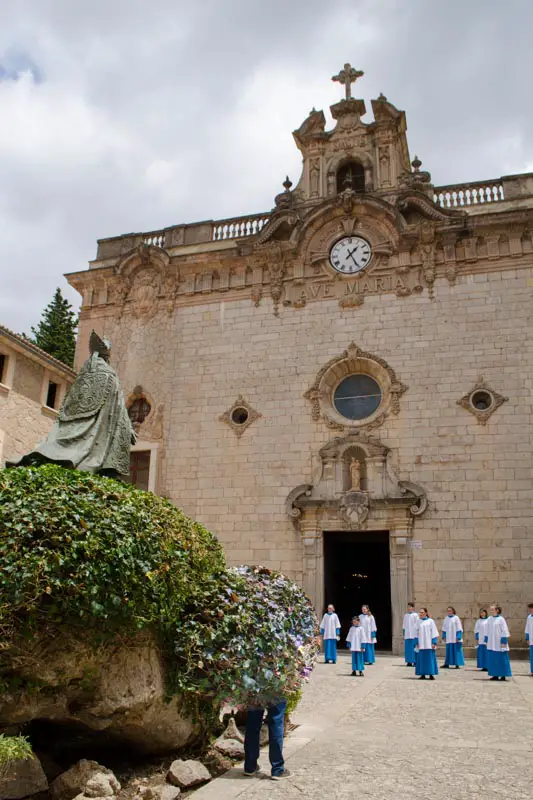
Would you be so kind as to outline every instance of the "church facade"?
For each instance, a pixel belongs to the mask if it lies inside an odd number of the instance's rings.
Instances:
[[[435,187],[420,161],[409,156],[405,115],[382,95],[371,102],[373,120],[365,122],[365,101],[351,97],[351,83],[360,75],[348,65],[334,78],[344,85],[346,97],[331,107],[332,125],[315,109],[293,134],[303,158],[303,174],[295,187],[287,178],[272,211],[228,220],[203,222],[102,240],[88,270],[67,276],[82,297],[77,360],[83,361],[92,329],[112,340],[112,362],[118,372],[139,438],[132,454],[132,481],[164,495],[217,534],[231,563],[259,563],[281,570],[301,582],[319,610],[334,601],[344,626],[364,602],[370,604],[378,624],[378,643],[400,652],[404,609],[411,598],[439,619],[451,604],[464,619],[468,645],[479,609],[495,601],[504,607],[515,648],[523,645],[523,620],[533,596],[533,404],[533,175],[519,175],[457,186]]]

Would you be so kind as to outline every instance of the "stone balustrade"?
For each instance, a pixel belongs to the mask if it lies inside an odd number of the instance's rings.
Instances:
[[[252,215],[218,221],[213,224],[213,228],[212,241],[243,238],[254,235],[260,232],[266,224],[270,218],[270,213],[262,213],[264,214]]]
[[[503,182],[500,178],[495,180],[483,181],[470,183],[435,187],[434,194],[434,201],[442,207],[447,208],[459,208],[467,206],[482,204],[491,204],[503,201],[505,199]]]
[[[261,231],[269,220],[271,215],[269,211],[264,213],[220,220],[181,225],[143,233],[133,233],[111,238],[99,240],[98,245],[97,259],[106,259],[121,255],[140,244],[168,249],[176,246],[193,245],[218,241],[241,239],[255,235]]]
[[[262,213],[219,220],[210,220],[175,226],[143,233],[131,233],[98,241],[97,261],[119,257],[141,244],[170,249],[175,247],[206,244],[217,242],[237,240],[257,235],[265,226],[271,218],[271,211]],[[533,198],[533,173],[524,173],[490,180],[434,187],[433,196],[434,202],[444,208],[469,210],[509,202],[521,203],[527,198]]]

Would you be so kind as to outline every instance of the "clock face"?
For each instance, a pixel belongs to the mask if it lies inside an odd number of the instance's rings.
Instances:
[[[351,236],[342,239],[335,243],[330,252],[330,262],[333,268],[340,273],[348,275],[357,273],[363,270],[371,260],[372,252],[370,245],[366,240],[358,236]]]

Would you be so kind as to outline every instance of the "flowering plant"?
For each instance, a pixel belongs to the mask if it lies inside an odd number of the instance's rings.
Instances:
[[[210,697],[221,703],[237,706],[267,705],[297,692],[305,679],[309,677],[318,651],[317,638],[318,629],[316,616],[310,600],[296,584],[281,574],[262,567],[237,567],[217,576],[178,620],[174,631],[175,651],[173,674],[179,689]]]

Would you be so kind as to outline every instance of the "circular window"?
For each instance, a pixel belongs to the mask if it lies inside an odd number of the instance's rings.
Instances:
[[[486,411],[490,409],[493,404],[493,399],[492,395],[488,392],[484,390],[480,390],[474,392],[471,396],[470,401],[473,407],[480,411]]]
[[[370,416],[379,408],[382,398],[382,393],[379,385],[371,376],[361,374],[347,376],[335,389],[333,399],[336,410],[344,417],[351,420],[362,420]]]
[[[235,407],[231,412],[231,420],[234,424],[239,425],[243,425],[247,422],[249,417],[249,413],[247,409],[243,407]]]

